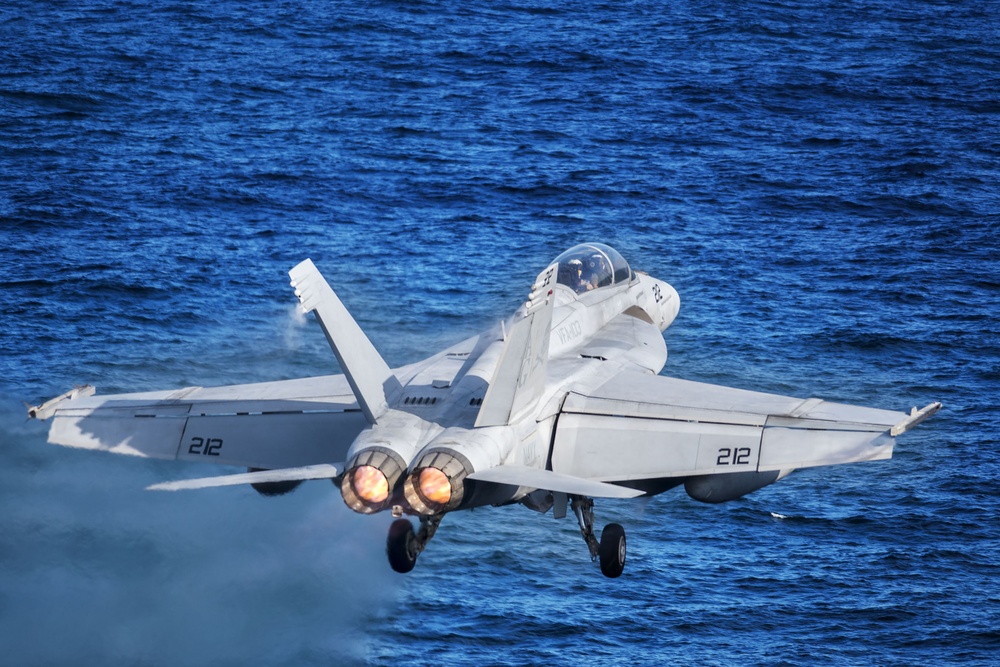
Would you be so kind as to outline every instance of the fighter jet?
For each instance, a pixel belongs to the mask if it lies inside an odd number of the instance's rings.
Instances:
[[[623,574],[627,541],[621,524],[611,523],[595,536],[594,499],[651,496],[681,485],[692,498],[709,503],[726,502],[778,481],[799,468],[891,458],[895,438],[940,410],[940,402],[906,413],[742,390],[660,376],[668,355],[663,332],[677,317],[681,299],[668,283],[632,269],[620,253],[603,243],[584,243],[562,253],[536,277],[521,308],[497,326],[411,365],[391,370],[310,259],[288,273],[303,310],[314,313],[344,374],[242,385],[98,396],[89,384],[29,409],[29,417],[51,421],[49,443],[132,455],[246,467],[246,473],[156,484],[149,489],[176,490],[247,484],[266,496],[286,493],[305,480],[331,479],[350,509],[363,514],[392,513],[386,553],[395,572],[410,572],[446,514],[456,510],[516,504],[561,518],[574,513],[591,557],[609,578]]]

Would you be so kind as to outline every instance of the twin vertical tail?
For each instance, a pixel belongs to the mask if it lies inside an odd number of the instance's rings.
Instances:
[[[554,289],[558,264],[553,263],[540,273],[532,286],[528,299],[508,333],[507,339],[477,418],[476,427],[508,425],[516,421],[537,404],[544,390],[545,385],[551,325],[554,305]]]
[[[532,286],[528,299],[508,333],[507,340],[477,418],[476,427],[508,425],[535,406],[544,391],[554,299],[554,288],[558,264],[552,264],[539,274]],[[310,259],[306,259],[290,271],[291,284],[305,312],[314,312],[368,422],[374,426],[402,390],[399,381]]]
[[[291,284],[304,310],[314,312],[368,422],[373,425],[388,409],[389,404],[402,390],[399,381],[310,259],[306,259],[292,269],[289,273]]]

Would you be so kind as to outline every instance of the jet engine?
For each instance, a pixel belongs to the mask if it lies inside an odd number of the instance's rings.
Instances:
[[[389,449],[375,446],[361,451],[351,460],[341,480],[341,491],[343,499],[349,508],[359,513],[370,514],[386,509],[392,502],[393,493],[407,466],[395,451]]]
[[[423,515],[437,514],[459,508],[465,496],[465,479],[473,470],[471,463],[458,452],[442,449],[427,451],[420,457],[411,473],[406,479],[403,487],[404,497],[412,509]]]
[[[361,432],[357,437],[348,452],[346,469],[341,479],[341,491],[343,499],[350,509],[363,514],[371,514],[387,509],[400,502],[398,491],[410,461],[416,453],[417,445],[423,435],[419,426],[414,422],[393,424],[387,426],[379,425]]]
[[[507,427],[487,427],[470,430],[459,428],[447,429],[419,453],[403,485],[403,493],[407,503],[416,513],[424,515],[438,514],[456,509],[503,503],[514,499],[518,487],[502,484],[486,483],[468,479],[473,472],[498,466],[514,446],[516,437],[513,430]]]

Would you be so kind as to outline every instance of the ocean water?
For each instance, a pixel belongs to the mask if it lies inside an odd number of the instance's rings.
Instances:
[[[133,2],[8,3],[0,11],[0,664],[385,665],[992,665],[1000,663],[1000,321],[1000,21],[993,2],[549,2]],[[666,333],[669,376],[901,410],[940,399],[946,409],[899,441],[892,461],[801,471],[744,499],[718,506],[699,505],[678,489],[645,501],[599,501],[597,523],[620,522],[629,534],[629,563],[622,578],[608,581],[591,562],[574,523],[510,506],[449,515],[412,574],[396,575],[384,561],[388,516],[355,517],[328,483],[314,482],[275,500],[238,487],[175,495],[145,492],[149,483],[213,473],[213,468],[102,455],[46,445],[45,425],[26,421],[23,407],[88,382],[104,393],[299,377],[337,370],[318,326],[298,316],[285,272],[306,256],[316,262],[391,365],[409,363],[492,324],[516,308],[539,269],[566,248],[585,239],[610,243],[638,268],[673,283],[682,297],[681,316]]]

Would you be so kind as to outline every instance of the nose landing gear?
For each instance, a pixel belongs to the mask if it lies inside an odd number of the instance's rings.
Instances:
[[[626,541],[624,528],[620,524],[614,523],[607,525],[602,532],[600,542],[596,538],[594,531],[593,499],[584,497],[571,496],[571,506],[580,526],[581,533],[589,549],[592,561],[600,560],[601,572],[609,578],[616,578],[620,576],[624,569],[626,557]]]

